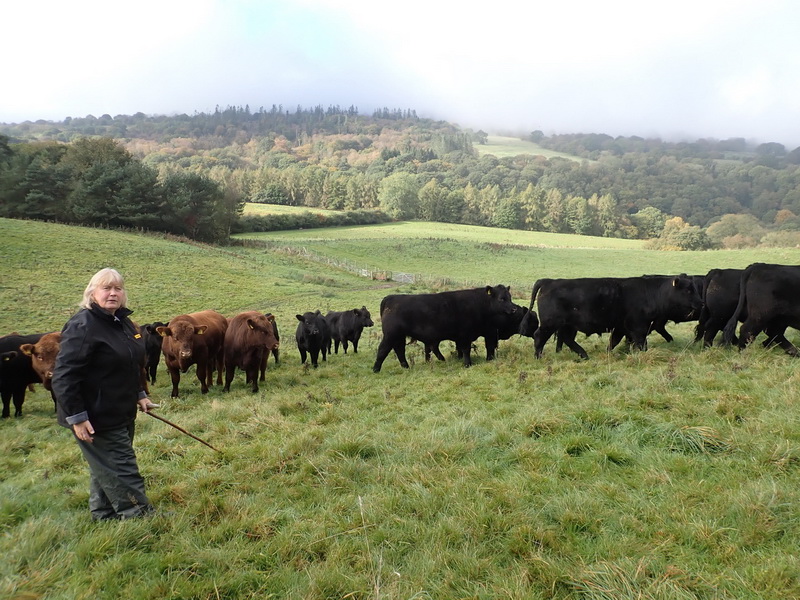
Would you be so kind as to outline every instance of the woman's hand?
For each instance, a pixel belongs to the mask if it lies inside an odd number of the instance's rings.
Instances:
[[[92,436],[95,432],[93,427],[90,422],[87,420],[82,422],[74,424],[73,427],[73,431],[76,437],[80,440],[89,443],[93,443],[93,438]]]
[[[160,405],[151,402],[149,398],[146,397],[138,400],[139,410],[143,412],[149,412],[150,409],[160,407]]]

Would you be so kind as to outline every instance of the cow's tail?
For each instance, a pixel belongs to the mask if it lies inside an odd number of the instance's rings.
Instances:
[[[534,303],[540,289],[542,286],[543,282],[541,279],[536,281],[532,289],[532,293],[529,308],[529,312],[533,310]]]
[[[695,343],[703,338],[705,331],[705,324],[709,317],[709,313],[706,301],[707,290],[711,280],[718,270],[712,268],[703,279],[703,282],[701,292],[702,305],[699,317],[698,318],[698,323],[695,328]]]
[[[749,279],[752,269],[748,268],[741,275],[739,283],[739,299],[735,310],[732,316],[724,328],[723,333],[724,339],[727,344],[733,344],[735,339],[736,328],[745,303],[747,282]]]
[[[535,326],[531,327],[529,324],[530,320],[535,318],[536,314],[533,309],[536,297],[544,282],[541,279],[536,281],[532,289],[531,299],[528,311],[523,318],[520,324],[518,331],[521,335],[532,336],[533,332],[528,329],[534,329],[538,323],[538,318]]]

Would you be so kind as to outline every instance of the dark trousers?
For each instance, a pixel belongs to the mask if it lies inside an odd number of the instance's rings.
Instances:
[[[122,519],[141,516],[153,510],[145,492],[144,481],[139,472],[132,444],[134,435],[135,426],[133,422],[128,426],[96,432],[92,443],[77,440],[83,455],[89,466],[91,478],[90,487],[89,507],[93,520],[114,519]]]

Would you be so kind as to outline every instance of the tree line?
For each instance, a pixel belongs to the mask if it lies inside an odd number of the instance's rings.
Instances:
[[[675,144],[653,139],[587,134],[547,136],[535,131],[527,137],[543,147],[575,155],[575,160],[528,155],[501,158],[475,150],[486,141],[486,134],[419,117],[413,109],[381,109],[366,117],[354,106],[288,110],[274,105],[270,108],[229,107],[206,114],[167,116],[104,116],[1,126],[0,132],[9,135],[11,153],[30,157],[54,145],[53,140],[69,141],[60,152],[100,136],[113,136],[129,154],[129,169],[149,173],[162,196],[174,186],[166,183],[191,175],[215,184],[223,200],[216,201],[223,225],[217,238],[225,233],[243,202],[262,202],[353,211],[379,210],[395,219],[416,219],[601,236],[656,239],[655,245],[667,248],[739,247],[749,244],[797,244],[800,240],[800,148],[789,152],[781,144],[769,143],[751,147],[742,139]],[[55,197],[65,193],[53,171],[51,184],[37,174],[35,161],[17,157],[12,168],[17,189],[13,202],[0,198],[2,211],[31,216],[46,195]],[[162,200],[159,224],[175,228],[177,220]],[[69,184],[71,199],[61,207],[81,206],[81,191],[74,191],[74,172]],[[114,219],[135,220],[131,208],[135,203],[124,201],[125,210],[112,211]],[[89,218],[91,211],[72,211],[71,218]],[[39,179],[39,189],[24,184]],[[139,215],[141,221],[153,221],[153,216]],[[49,203],[51,213],[59,202]]]
[[[231,229],[243,206],[240,200],[226,193],[219,183],[202,174],[187,172],[176,172],[160,177],[157,171],[136,159],[116,141],[109,138],[82,138],[68,145],[54,142],[11,144],[0,135],[0,217],[48,220],[95,226],[148,229],[167,232],[206,242],[221,242],[228,239]]]

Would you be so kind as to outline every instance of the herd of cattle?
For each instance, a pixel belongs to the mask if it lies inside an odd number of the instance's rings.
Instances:
[[[762,332],[766,333],[765,347],[776,344],[795,357],[799,350],[784,336],[787,327],[800,328],[800,266],[755,263],[744,269],[713,269],[704,275],[647,275],[623,278],[540,279],[534,283],[529,308],[513,303],[509,288],[503,285],[428,294],[391,294],[379,304],[383,334],[372,370],[377,373],[392,350],[403,368],[409,368],[405,350],[409,339],[423,343],[427,361],[432,354],[444,361],[438,345],[445,340],[453,341],[465,366],[470,366],[473,342],[483,336],[489,361],[494,358],[499,341],[517,334],[533,338],[535,358],[540,358],[547,341],[555,335],[557,352],[563,344],[584,359],[589,355],[576,341],[576,334],[610,334],[609,350],[624,340],[638,350],[647,350],[647,337],[653,330],[671,342],[665,323],[697,321],[695,340],[711,346],[721,330],[724,342],[743,348]],[[228,391],[237,369],[243,370],[253,392],[258,392],[258,381],[264,381],[268,355],[279,361],[279,332],[273,315],[250,310],[228,318],[211,309],[139,326],[148,352],[143,369],[143,385],[154,383],[161,354],[172,381],[172,397],[177,397],[180,375],[194,365],[203,394],[209,391],[216,370],[218,384]],[[13,399],[15,415],[20,417],[26,389],[33,383],[42,383],[48,391],[59,346],[60,332],[27,335],[11,334],[0,338],[0,388],[4,418],[10,416],[10,403]],[[296,342],[303,365],[309,356],[313,367],[341,346],[346,354],[350,343],[355,354],[364,328],[374,326],[369,310],[364,306],[351,310],[297,314]]]

